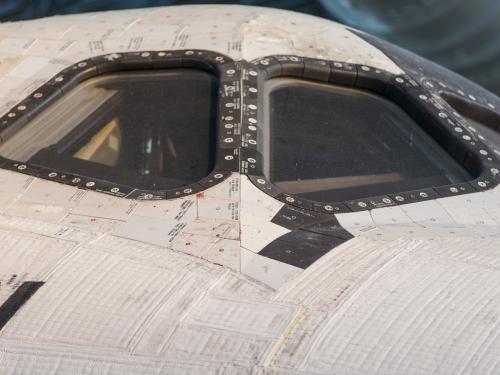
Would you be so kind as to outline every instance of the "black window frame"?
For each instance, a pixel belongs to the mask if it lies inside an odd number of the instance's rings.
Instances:
[[[273,55],[254,60],[243,74],[243,94],[244,102],[242,118],[242,173],[247,175],[256,186],[287,205],[325,213],[341,213],[368,210],[383,207],[416,202],[491,189],[499,183],[499,159],[489,147],[467,128],[466,124],[453,114],[453,109],[440,98],[438,89],[432,89],[408,74],[397,75],[371,66],[288,55]],[[450,155],[472,175],[478,177],[470,181],[442,186],[432,186],[422,189],[340,202],[319,202],[306,199],[283,191],[271,182],[266,173],[269,154],[265,146],[269,133],[269,125],[263,115],[264,100],[268,100],[263,93],[265,82],[275,78],[293,78],[342,86],[369,91],[382,96],[400,107],[430,136]],[[470,138],[465,140],[464,134]]]
[[[239,144],[238,129],[239,120],[240,80],[239,72],[233,60],[224,55],[209,51],[199,50],[180,50],[176,51],[149,51],[106,54],[81,61],[65,69],[32,93],[26,99],[19,103],[0,119],[0,137],[3,142],[42,111],[78,85],[86,80],[102,75],[121,72],[148,71],[186,68],[205,71],[215,76],[218,87],[217,102],[215,160],[214,167],[211,173],[203,179],[178,188],[166,190],[156,189],[145,189],[137,186],[124,184],[130,174],[125,171],[114,171],[108,180],[92,178],[92,167],[87,175],[71,173],[71,166],[61,167],[68,170],[56,169],[8,159],[0,156],[0,167],[83,188],[122,197],[137,199],[166,199],[180,197],[199,192],[222,181],[233,172],[238,171],[238,148]],[[233,91],[221,88],[226,87],[233,87]],[[75,159],[74,163],[85,163]],[[232,126],[227,125],[230,118]],[[98,164],[94,168],[102,168]]]
[[[288,55],[268,56],[249,62],[243,60],[235,61],[219,53],[203,50],[165,50],[112,53],[86,59],[66,68],[35,91],[0,118],[0,141],[4,141],[48,106],[84,80],[103,74],[127,71],[178,68],[189,68],[205,70],[214,74],[218,80],[216,160],[213,172],[200,181],[177,189],[167,190],[150,190],[74,174],[69,171],[58,170],[7,159],[0,156],[0,168],[6,169],[81,188],[132,199],[172,199],[200,192],[224,180],[235,171],[247,176],[249,180],[262,191],[288,205],[328,214],[368,210],[375,208],[416,202],[492,189],[500,183],[500,154],[483,143],[479,137],[467,128],[467,123],[454,114],[454,109],[439,96],[443,90],[421,75],[417,78],[408,74],[399,75],[365,65]],[[474,175],[479,175],[476,179],[463,183],[429,188],[343,202],[319,202],[307,200],[282,191],[270,182],[264,174],[266,156],[262,148],[267,130],[262,118],[263,88],[266,80],[277,77],[289,77],[327,83],[371,91],[392,101],[407,113],[456,160]]]

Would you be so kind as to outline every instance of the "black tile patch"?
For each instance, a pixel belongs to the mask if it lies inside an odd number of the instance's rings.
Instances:
[[[327,236],[322,234],[299,229],[297,229],[284,235],[267,245],[264,249],[259,252],[260,255],[291,265],[304,269],[306,268],[328,252],[346,240],[342,238]]]
[[[97,69],[91,58],[87,60],[81,61],[67,68],[62,71],[50,81],[48,83],[59,87],[64,92],[68,92],[77,85],[87,79],[94,77],[98,74]]]
[[[335,218],[330,219],[330,220],[318,223],[311,224],[304,227],[301,229],[316,233],[328,236],[337,238],[342,239],[346,241],[354,237],[351,233],[344,229]]]
[[[99,192],[118,197],[126,197],[135,190],[133,187],[131,187],[119,184],[112,183],[105,181],[97,180],[93,180],[95,181],[90,181],[85,184],[87,185],[92,182],[96,183],[89,189]]]
[[[183,197],[203,191],[205,189],[201,184],[197,183],[195,183],[176,189],[168,190],[166,191],[166,195],[167,199],[171,199]]]
[[[277,194],[276,199],[277,199],[288,205],[292,205],[296,207],[302,208],[308,210],[312,210],[313,206],[312,202],[306,199],[302,199],[301,197],[292,195],[286,193],[282,193],[278,195]]]
[[[280,62],[281,68],[281,75],[303,76],[305,65],[304,58],[297,56],[292,56],[283,55],[274,57]]]
[[[126,196],[126,198],[132,199],[143,200],[159,200],[166,199],[166,191],[152,190],[147,190],[135,189]]]
[[[232,172],[230,171],[219,171],[214,173],[212,173],[204,178],[197,183],[201,185],[201,186],[205,188],[205,189],[216,185],[230,176]]]
[[[334,61],[330,61],[331,72],[329,81],[333,83],[338,84],[349,86],[354,86],[357,79],[357,74],[358,74],[356,65],[344,62]]]
[[[434,188],[434,189],[441,197],[445,197],[457,195],[467,193],[472,193],[477,191],[469,184],[467,183],[461,183],[459,184],[451,185],[447,186],[443,186]]]
[[[45,282],[33,281],[26,281],[21,284],[0,307],[0,331],[16,313],[34,294]]]
[[[319,212],[321,212],[329,214],[347,213],[352,211],[346,204],[342,203],[330,203],[332,204],[327,203],[313,202],[313,210]]]
[[[405,204],[419,202],[423,201],[436,199],[440,197],[434,189],[429,188],[418,190],[393,194],[389,194],[389,197],[398,204]]]
[[[357,78],[355,84],[356,87],[369,90],[377,93],[382,94],[386,91],[388,82],[391,78],[391,74],[385,71],[375,68],[363,65],[359,65],[357,68]]]
[[[241,169],[242,173],[253,176],[260,176],[264,175],[262,168],[263,168],[263,159],[261,154],[257,150],[246,148],[241,148]]]
[[[29,175],[34,176],[36,177],[40,175],[42,168],[37,166],[24,163],[16,162],[9,160],[7,160],[7,162],[4,166],[3,168],[14,171]]]
[[[382,196],[378,197],[373,197],[350,201],[346,202],[346,205],[354,212],[358,211],[362,211],[368,209],[382,208],[383,207],[392,206],[396,204],[389,196]]]
[[[328,82],[330,75],[331,70],[329,62],[324,60],[312,59],[307,59],[304,63],[304,68],[303,77],[309,79],[319,81]]]
[[[304,269],[328,252],[337,246],[353,238],[353,235],[341,227],[334,215],[305,209],[289,205],[285,205],[273,218],[271,222],[291,230],[292,231],[274,240],[259,252],[260,255],[292,265]]]
[[[259,176],[248,175],[248,177],[253,184],[262,191],[269,195],[269,196],[274,197],[280,194],[281,194],[281,192],[275,185],[270,183],[263,175]]]
[[[291,230],[301,228],[305,226],[317,223],[324,221],[331,220],[332,216],[330,215],[303,209],[288,205],[284,205],[280,210],[273,218],[271,222]]]

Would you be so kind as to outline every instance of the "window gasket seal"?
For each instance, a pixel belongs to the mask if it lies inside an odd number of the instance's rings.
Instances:
[[[240,71],[233,60],[227,56],[215,52],[203,50],[166,50],[164,51],[148,51],[112,53],[89,58],[73,64],[53,77],[0,118],[0,141],[4,142],[9,135],[26,124],[44,109],[79,84],[88,79],[109,73],[143,70],[156,70],[178,68],[188,68],[204,70],[215,75],[218,82],[217,112],[216,125],[215,165],[211,173],[199,181],[175,189],[165,190],[147,190],[60,170],[11,160],[0,156],[0,168],[7,169],[81,188],[133,199],[166,199],[182,197],[202,191],[224,180],[233,172],[238,172],[240,108]]]

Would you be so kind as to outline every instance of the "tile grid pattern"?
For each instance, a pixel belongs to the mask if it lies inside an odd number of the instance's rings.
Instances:
[[[259,250],[290,230],[271,221],[285,205],[256,188],[247,178],[236,173],[202,193],[168,201],[137,201],[123,199],[0,170],[0,303],[4,302],[25,281],[44,281],[42,286],[0,331],[0,368],[4,374],[124,374],[332,374],[401,374],[441,373],[446,374],[495,374],[499,371],[500,329],[497,317],[500,301],[497,285],[500,279],[500,189],[405,205],[336,215],[340,224],[354,236],[304,270],[258,255]],[[387,57],[338,25],[305,16],[249,8],[183,7],[95,14],[0,25],[0,91],[3,112],[58,71],[79,60],[98,54],[126,50],[210,48],[239,60],[282,53],[325,58],[375,66],[397,73],[402,73]],[[214,29],[211,20],[215,15],[222,15]],[[310,37],[299,31],[307,27]]]

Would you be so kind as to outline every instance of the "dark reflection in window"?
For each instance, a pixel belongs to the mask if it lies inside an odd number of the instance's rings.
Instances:
[[[87,176],[147,189],[174,188],[198,181],[213,171],[215,157],[217,81],[213,75],[204,71],[189,69],[173,69],[161,71],[125,72],[101,76],[84,82],[47,109],[0,147],[0,154],[5,157]]]
[[[472,180],[470,174],[421,129],[419,125],[399,107],[385,98],[365,91],[293,79],[280,78],[268,81],[266,89],[270,101],[265,105],[266,111],[265,120],[269,122],[269,140],[265,147],[264,153],[269,159],[265,166],[268,178],[285,192],[313,200],[325,202],[338,202],[449,184]]]

